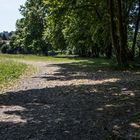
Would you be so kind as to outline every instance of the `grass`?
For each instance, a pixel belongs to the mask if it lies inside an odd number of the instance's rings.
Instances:
[[[48,56],[44,56],[28,55],[12,55],[4,54],[0,54],[0,59],[8,59],[6,58],[11,59],[26,60],[33,61],[37,61],[52,62],[58,63],[62,62],[66,63],[64,62],[75,63],[77,66],[77,64],[80,65],[86,66],[101,67],[101,66],[103,67],[107,67],[112,66],[112,62],[113,61],[102,58],[98,58],[94,59],[90,58],[86,58],[72,57],[65,57],[61,56],[63,57],[59,56],[54,57]]]
[[[5,60],[1,59],[0,62],[0,87],[1,89],[6,86],[10,83],[14,82],[14,81],[20,77],[25,72],[28,67],[26,64],[23,64],[19,63],[9,60]]]
[[[69,62],[67,61],[71,62],[76,61],[74,59],[70,58],[65,58],[53,57],[49,56],[45,57],[47,56],[43,56],[29,55],[12,55],[4,54],[0,54],[0,58],[16,59],[27,60],[36,61],[40,61],[55,62],[62,62],[60,61]]]
[[[140,70],[140,66],[139,63],[135,62],[130,62],[130,64],[128,68],[122,68],[117,65],[115,61],[116,60],[110,60],[103,58],[84,58],[74,57],[70,55],[71,56],[67,56],[63,55],[65,56],[62,55],[53,57],[51,56],[44,56],[28,55],[14,55],[4,54],[0,54],[0,59],[22,60],[33,61],[50,62],[59,63],[63,62],[64,63],[72,63],[74,67],[75,66],[78,66],[82,68],[98,68],[96,69],[101,68],[105,69],[108,68],[114,70]]]

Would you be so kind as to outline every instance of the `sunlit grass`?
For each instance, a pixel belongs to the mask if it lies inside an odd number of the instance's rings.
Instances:
[[[28,67],[26,64],[23,64],[8,60],[2,60],[1,58],[0,63],[0,88],[4,85],[5,85],[11,82],[14,82],[14,80],[18,79],[26,70]]]
[[[70,62],[77,61],[75,59],[71,58],[64,58],[58,57],[44,56],[29,55],[12,55],[4,54],[0,54],[0,58],[4,58],[8,59],[6,58],[13,59],[17,59],[26,60],[37,61],[41,61],[56,62],[62,62],[60,61],[66,62]]]
[[[44,56],[28,55],[10,55],[4,54],[6,55],[0,54],[0,59],[15,59],[22,60],[37,61],[52,62],[60,63],[62,62],[66,63],[64,62],[75,63],[77,65],[81,66],[81,65],[86,67],[87,66],[98,67],[102,66],[107,67],[112,66],[112,62],[113,61],[102,58],[94,58],[96,59],[88,58],[71,57],[67,57],[55,56],[56,57],[48,56]]]

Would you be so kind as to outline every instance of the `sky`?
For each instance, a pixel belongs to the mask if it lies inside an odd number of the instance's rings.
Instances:
[[[15,29],[16,20],[21,18],[23,16],[21,16],[19,11],[20,5],[23,5],[24,4],[26,0],[0,0],[0,32],[5,31],[14,31]]]

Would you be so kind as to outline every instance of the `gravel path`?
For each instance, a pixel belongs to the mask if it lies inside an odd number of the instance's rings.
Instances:
[[[31,64],[39,68],[39,72],[31,76],[25,77],[20,80],[17,86],[15,86],[5,93],[0,95],[0,140],[112,140],[124,138],[128,140],[135,139],[140,139],[140,71],[114,71],[107,69],[92,69],[72,64],[74,63],[60,63],[30,62],[23,61],[23,63]]]

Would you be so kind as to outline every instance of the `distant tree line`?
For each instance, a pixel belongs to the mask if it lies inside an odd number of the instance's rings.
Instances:
[[[12,53],[13,52],[13,48],[9,45],[10,41],[11,38],[14,32],[12,31],[10,32],[6,31],[2,31],[4,32],[0,32],[0,52],[3,53]]]
[[[10,32],[6,31],[2,31],[4,32],[0,32],[0,40],[10,40],[11,37],[14,32],[12,31]]]
[[[129,60],[133,60],[140,55],[140,35],[139,31],[140,13],[140,0],[131,0],[127,1],[121,0],[109,0],[105,1],[101,0],[54,0],[53,1],[47,0],[27,0],[24,6],[21,5],[20,12],[23,18],[17,21],[16,26],[16,30],[11,39],[10,44],[11,48],[13,49],[13,53],[34,54],[47,55],[51,51],[60,51],[67,54],[75,54],[84,57],[98,57],[102,56],[106,57],[110,59],[115,57],[118,64],[119,65],[124,67],[129,65]]]

